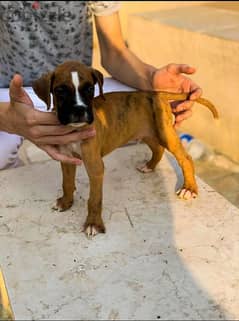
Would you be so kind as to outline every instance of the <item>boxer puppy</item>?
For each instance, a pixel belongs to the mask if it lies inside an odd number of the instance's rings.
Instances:
[[[182,170],[184,178],[184,184],[177,193],[180,198],[185,199],[195,198],[199,192],[195,180],[193,164],[191,158],[185,151],[177,135],[173,126],[170,100],[187,100],[187,94],[181,94],[162,92],[135,91],[131,92],[115,92],[103,94],[103,77],[101,73],[76,61],[68,61],[58,66],[53,72],[47,73],[33,83],[33,88],[36,94],[50,107],[50,96],[52,92],[54,108],[60,123],[78,128],[80,127],[95,126],[97,136],[67,145],[64,152],[76,156],[83,160],[89,177],[90,187],[90,193],[88,203],[88,215],[84,226],[84,230],[87,236],[93,236],[100,232],[105,233],[105,227],[101,216],[102,208],[102,196],[104,166],[102,158],[116,148],[125,144],[131,140],[140,139],[148,145],[152,152],[152,158],[143,166],[139,170],[145,173],[153,171],[162,157],[165,148],[173,154]],[[76,165],[62,163],[63,185],[63,196],[57,200],[55,208],[61,211],[65,211],[72,206],[75,187],[75,179]],[[195,100],[208,107],[216,118],[218,118],[217,110],[209,101],[203,98]],[[94,86],[98,82],[100,95],[94,99]]]

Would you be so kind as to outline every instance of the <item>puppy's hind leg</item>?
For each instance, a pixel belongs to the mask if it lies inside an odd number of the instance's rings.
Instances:
[[[63,196],[57,199],[56,203],[53,207],[53,209],[61,211],[64,211],[68,209],[72,206],[73,202],[73,195],[75,188],[75,181],[76,165],[71,164],[61,163],[62,172],[63,178]]]
[[[158,138],[154,137],[147,137],[143,139],[143,143],[144,142],[148,145],[152,152],[152,156],[150,160],[144,164],[139,166],[137,166],[137,168],[140,172],[147,173],[152,172],[161,159],[163,155],[164,151],[164,147],[162,147],[159,143]]]
[[[198,195],[198,190],[195,178],[194,172],[194,168],[192,160],[190,156],[186,152],[183,147],[179,138],[176,133],[175,129],[173,127],[171,119],[171,108],[169,102],[163,99],[162,98],[160,102],[161,106],[157,113],[157,106],[155,109],[156,119],[158,118],[157,124],[161,124],[161,127],[159,127],[158,133],[160,144],[163,146],[173,154],[182,170],[184,178],[184,183],[181,189],[177,193],[178,196],[183,199],[189,199],[194,198]]]
[[[198,190],[195,178],[194,172],[194,168],[193,163],[191,158],[185,151],[176,133],[175,133],[173,129],[172,131],[168,129],[165,136],[166,140],[164,143],[165,143],[165,147],[174,155],[178,163],[182,170],[184,178],[184,182],[182,187],[177,191],[177,195],[181,198],[186,200],[189,199],[194,198],[198,195]]]

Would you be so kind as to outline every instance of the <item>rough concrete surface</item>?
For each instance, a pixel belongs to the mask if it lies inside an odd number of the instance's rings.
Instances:
[[[93,240],[89,240],[80,231],[86,215],[86,203],[88,196],[88,178],[83,167],[78,170],[76,200],[72,208],[66,212],[52,212],[51,207],[56,197],[61,194],[61,184],[60,165],[53,161],[47,161],[0,173],[0,259],[5,275],[16,319],[78,319],[82,320],[101,319],[206,319],[238,319],[239,313],[237,296],[239,289],[238,253],[239,249],[239,210],[199,179],[200,198],[189,202],[178,200],[174,192],[180,184],[181,176],[174,159],[166,154],[155,172],[146,175],[136,171],[135,166],[148,158],[150,153],[147,146],[141,144],[121,148],[105,158],[104,203],[103,216],[107,230],[106,234],[96,236]]]

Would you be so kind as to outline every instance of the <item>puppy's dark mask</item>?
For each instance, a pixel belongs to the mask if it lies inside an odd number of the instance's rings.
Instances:
[[[49,72],[44,74],[38,79],[33,82],[32,87],[38,97],[46,103],[48,109],[50,108],[51,100],[50,94],[52,93],[54,95],[53,91],[55,87],[60,87],[60,85],[59,84],[55,85],[57,81],[58,76],[57,67],[56,70],[52,72]],[[102,73],[95,69],[86,67],[84,65],[84,67],[88,69],[90,74],[92,78],[93,84],[91,85],[96,85],[94,84],[98,83],[100,96],[104,99],[103,90],[103,77]],[[72,71],[66,68],[66,73],[70,73]],[[63,69],[64,64],[63,63],[60,67]],[[74,63],[81,66],[83,65],[79,63]],[[65,78],[63,76],[61,73],[61,78]],[[92,88],[88,89],[92,91]],[[58,106],[54,106],[55,108]],[[72,65],[71,68],[72,70]]]

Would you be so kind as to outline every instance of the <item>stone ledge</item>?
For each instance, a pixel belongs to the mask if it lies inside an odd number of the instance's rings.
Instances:
[[[239,12],[223,9],[202,6],[196,7],[188,7],[178,8],[170,10],[161,11],[155,12],[150,12],[140,13],[134,16],[142,17],[145,20],[147,20],[165,25],[172,26],[178,28],[209,35],[210,36],[217,37],[229,40],[239,41],[239,33],[237,32],[239,28]]]
[[[131,15],[129,20],[128,31],[128,42],[131,49],[143,60],[150,64],[160,67],[172,62],[189,64],[197,68],[196,74],[191,77],[203,88],[204,96],[210,99],[218,108],[220,115],[220,122],[215,122],[208,111],[203,107],[195,107],[193,116],[183,124],[182,129],[188,132],[207,143],[233,160],[239,163],[239,137],[238,133],[239,113],[238,102],[239,66],[238,61],[239,43],[238,39],[239,19],[239,12],[202,6],[193,7],[177,8],[169,11],[149,12]]]

